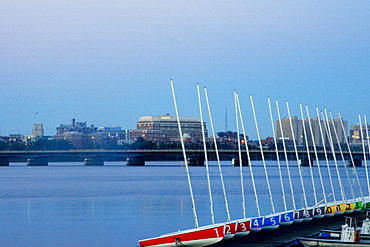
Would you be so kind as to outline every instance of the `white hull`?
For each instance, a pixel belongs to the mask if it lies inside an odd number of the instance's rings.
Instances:
[[[216,238],[212,239],[205,239],[189,241],[185,241],[180,243],[168,243],[164,244],[152,245],[149,247],[176,247],[180,246],[193,247],[199,247],[206,246],[220,242],[223,238]]]
[[[350,242],[342,242],[337,240],[321,239],[320,239],[300,238],[298,239],[297,239],[302,245],[306,247],[315,246],[319,246],[338,247],[353,247],[351,246],[360,247],[369,247],[370,245],[370,241],[362,242],[354,242],[356,243]]]

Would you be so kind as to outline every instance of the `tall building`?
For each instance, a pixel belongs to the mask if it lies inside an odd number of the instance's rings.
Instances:
[[[32,136],[35,137],[40,137],[44,136],[44,133],[43,124],[33,124],[32,132]]]
[[[351,144],[356,145],[362,145],[362,141],[365,141],[364,144],[367,145],[367,141],[370,137],[369,138],[370,133],[367,133],[366,130],[369,132],[370,132],[370,123],[367,123],[367,129],[365,123],[364,125],[363,123],[361,127],[360,124],[355,125],[351,125],[350,132],[350,140]],[[362,133],[361,131],[362,129]]]
[[[341,118],[338,117],[338,118],[331,120],[331,119],[326,123],[330,126],[329,129],[330,127],[331,138],[333,139],[333,143],[337,145],[337,144],[340,144],[345,143],[347,136],[348,126],[348,122],[343,120],[341,125]],[[343,127],[344,127],[344,131],[343,132]]]
[[[293,128],[293,135],[291,130],[289,118],[285,118],[281,119],[281,123],[283,132],[282,134],[280,128],[280,123],[277,119],[276,124],[276,137],[281,140],[283,135],[288,144],[292,144],[293,136],[297,145],[305,145],[305,138],[307,138],[308,145],[313,145],[313,140],[317,146],[322,146],[324,141],[328,146],[331,140],[334,145],[341,144],[345,143],[347,137],[348,123],[347,121],[343,121],[339,118],[331,120],[326,121],[320,120],[316,117],[312,119],[298,120],[297,116],[293,116],[291,120]],[[303,124],[306,131],[306,136],[304,132]],[[311,123],[312,132],[311,134],[310,124]],[[321,124],[321,130],[319,129]]]
[[[130,130],[130,138],[135,139],[141,137],[148,141],[167,143],[176,141],[180,141],[179,137],[180,139],[178,128],[177,118],[169,115],[164,115],[160,116],[145,116],[141,117],[137,123],[137,129]],[[180,121],[182,130],[183,137],[189,140],[194,141],[201,141],[202,139],[201,121],[200,118],[188,117],[180,117]],[[204,122],[205,134],[207,138],[208,135],[206,125]]]
[[[292,142],[294,137],[294,139],[297,145],[301,145],[303,140],[302,120],[298,120],[298,116],[294,116],[289,119],[290,118],[285,118],[281,119],[281,128],[280,127],[280,122],[278,119],[276,122],[276,138],[282,140],[283,136],[286,141]],[[292,124],[292,129],[291,126],[290,121]],[[292,130],[293,127],[293,132]],[[281,129],[282,129],[282,133],[281,130]]]

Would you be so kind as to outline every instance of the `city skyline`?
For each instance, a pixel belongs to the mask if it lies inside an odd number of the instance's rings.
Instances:
[[[135,128],[126,128],[123,126],[118,125],[104,126],[98,126],[93,123],[89,123],[85,121],[76,120],[75,118],[71,119],[69,123],[61,123],[54,128],[55,132],[49,135],[44,133],[45,129],[43,123],[37,123],[32,125],[31,132],[43,133],[36,136],[52,136],[60,134],[60,129],[66,128],[66,132],[68,128],[72,126],[78,126],[82,125],[83,127],[92,128],[103,132],[105,128],[117,130],[124,131],[124,130],[133,131],[137,130],[138,125],[141,123],[142,119],[175,119],[177,117],[166,114],[167,115],[153,116],[154,115],[146,116],[142,116],[136,121]],[[285,137],[291,137],[291,133],[289,119],[290,118],[284,117],[280,119],[285,125],[284,133]],[[352,124],[347,121],[343,119],[344,124],[344,128],[346,129],[347,136],[350,135],[350,130],[359,130],[359,124]],[[274,123],[274,129],[277,139],[281,138],[281,133],[279,125],[279,120],[275,118]],[[302,120],[299,116],[291,116],[293,126],[302,125]],[[28,136],[32,136],[32,134],[18,133],[11,133],[8,135],[0,135],[0,136],[19,135]],[[296,136],[303,135],[302,126],[300,126],[299,129],[294,131]],[[227,130],[222,130],[216,131],[216,133],[225,132],[235,132],[237,130],[229,129]],[[201,120],[197,117],[179,117],[182,119],[192,119]],[[310,118],[311,122],[317,122],[318,118],[316,117]],[[273,135],[271,132],[271,135],[263,136],[261,137],[262,139],[272,137]],[[362,125],[363,131],[365,131],[365,123],[361,123]],[[337,118],[332,121],[337,122],[341,118]],[[327,119],[319,119],[323,122],[327,122]],[[307,125],[307,118],[304,118],[305,125]],[[212,125],[204,121],[205,125]],[[248,135],[253,136],[253,133],[247,133]],[[338,128],[337,133],[342,132]],[[368,127],[370,124],[368,121],[367,123]],[[306,126],[306,130],[310,127]],[[329,119],[330,124],[332,119]],[[211,131],[206,128],[206,131]]]
[[[338,110],[350,125],[358,123],[358,114],[369,115],[370,99],[368,95],[370,72],[370,25],[370,3],[366,1],[312,1],[308,2],[292,1],[235,1],[222,3],[191,1],[186,3],[178,1],[129,1],[89,2],[80,0],[53,2],[43,0],[31,2],[5,0],[0,3],[0,81],[1,89],[0,134],[31,133],[33,123],[44,123],[45,135],[52,135],[59,124],[69,122],[73,117],[100,126],[118,125],[129,129],[134,128],[139,116],[168,114],[175,115],[169,80],[174,80],[180,115],[198,117],[196,83],[207,87],[216,131],[225,131],[225,108],[228,112],[228,126],[230,130],[235,129],[233,90],[238,91],[245,116],[252,116],[248,95],[253,94],[261,136],[268,136],[271,131],[266,98],[278,99],[281,104],[282,117],[287,117],[284,103],[288,99],[293,115],[299,116],[299,102],[310,107],[311,119],[315,114],[314,107],[328,108],[336,119]],[[249,132],[255,133],[253,123],[248,123]]]

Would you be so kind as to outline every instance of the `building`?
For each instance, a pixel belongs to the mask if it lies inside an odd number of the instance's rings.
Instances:
[[[360,125],[360,124],[355,125],[351,125],[350,132],[350,143],[353,145],[362,145],[362,141],[364,141],[364,145],[368,145],[369,133],[368,133],[370,130],[370,124],[368,123],[367,122],[367,126],[364,124]]]
[[[10,142],[8,143],[23,143],[25,139],[25,136],[21,134],[10,134],[9,137],[8,141]]]
[[[346,141],[348,130],[348,122],[346,121],[341,121],[343,120],[339,117],[335,119],[330,119],[327,123],[329,126],[330,131],[329,132],[333,141],[334,145],[342,144],[346,143]],[[344,127],[344,132],[343,130]],[[327,142],[329,141],[328,139]]]
[[[334,145],[343,144],[346,142],[348,127],[348,122],[344,121],[340,118],[332,119],[327,120],[329,121],[320,120],[316,117],[312,119],[299,120],[296,116],[292,116],[291,120],[293,128],[293,134],[291,129],[290,124],[289,118],[285,118],[281,119],[282,130],[281,134],[280,123],[279,119],[276,122],[276,136],[278,140],[281,140],[283,136],[285,140],[288,145],[293,145],[293,136],[297,145],[305,145],[306,143],[305,137],[307,139],[308,145],[313,145],[313,143],[318,146],[322,146],[324,142],[329,145],[332,141]]]
[[[130,139],[134,140],[140,137],[144,138],[145,140],[160,143],[169,143],[176,142],[180,141],[180,137],[179,133],[178,128],[177,118],[169,115],[164,115],[160,116],[145,116],[141,117],[137,123],[137,129],[130,130]],[[202,135],[201,122],[200,118],[188,117],[180,117],[181,128],[183,133],[183,137],[190,141],[195,142],[202,141]],[[208,134],[206,127],[206,123],[204,123],[205,135],[207,138]]]
[[[111,126],[109,127],[99,127],[95,136],[102,136],[104,140],[105,139],[109,140],[109,142],[114,142],[118,144],[118,145],[129,144],[131,143],[130,138],[130,131],[128,130],[122,130],[122,128],[118,126]]]
[[[115,143],[121,145],[125,143],[129,143],[129,130],[122,130],[122,128],[118,126],[102,127],[96,127],[93,125],[88,126],[86,122],[77,122],[73,118],[71,124],[60,124],[60,126],[56,128],[57,132],[53,139],[60,140],[62,139],[70,141],[72,145],[76,148],[103,148],[107,146],[111,143]]]
[[[32,132],[32,136],[38,138],[36,137],[40,137],[44,136],[44,133],[43,124],[33,124]]]
[[[276,137],[278,140],[282,140],[283,138],[288,142],[292,142],[294,138],[297,145],[301,145],[303,141],[303,132],[302,121],[298,120],[298,116],[294,116],[289,119],[290,118],[284,118],[279,121],[278,119],[276,122]],[[281,123],[281,129],[280,126],[280,121]],[[292,129],[291,127],[292,124]],[[292,130],[293,127],[293,132]]]
[[[80,132],[86,134],[94,133],[97,132],[97,127],[93,126],[95,125],[87,126],[86,120],[85,122],[76,122],[75,119],[72,119],[72,123],[70,124],[60,124],[60,126],[56,128],[57,135],[62,134],[69,132]]]

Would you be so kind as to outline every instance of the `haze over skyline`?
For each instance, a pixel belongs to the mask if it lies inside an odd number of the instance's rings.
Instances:
[[[370,41],[370,1],[245,1],[218,2],[210,1],[89,1],[83,0],[49,1],[43,0],[33,1],[5,0],[0,3],[0,107],[0,135],[7,135],[17,133],[31,135],[32,125],[38,121],[44,125],[45,135],[54,135],[57,125],[70,123],[71,118],[97,126],[118,125],[125,129],[133,129],[141,116],[170,114],[175,115],[169,80],[173,79],[175,87],[180,116],[199,117],[196,90],[196,84],[207,87],[216,131],[225,131],[225,108],[228,112],[228,129],[235,131],[233,91],[238,91],[248,129],[254,132],[249,95],[253,96],[262,137],[272,136],[266,97],[279,100],[282,117],[287,117],[284,101],[289,100],[292,115],[300,116],[298,103],[307,104],[310,108],[311,118],[315,116],[314,107],[327,108],[336,117],[339,110],[349,125],[358,123],[358,114],[369,115]]]

